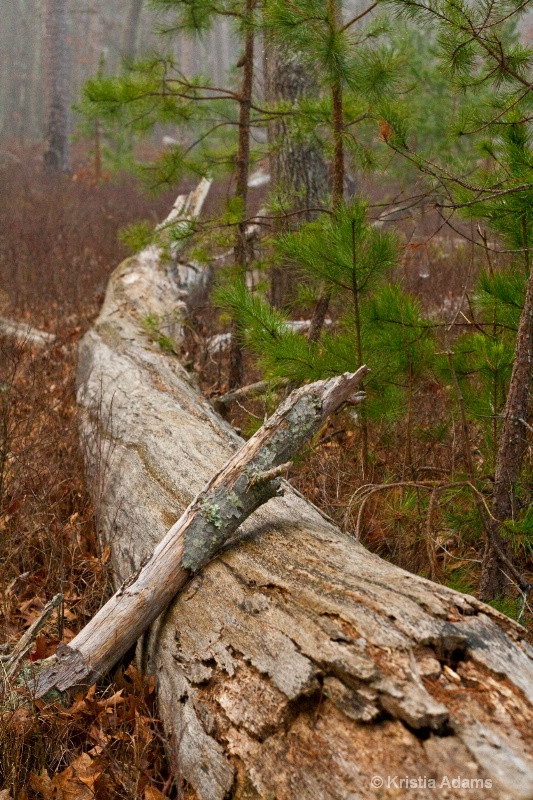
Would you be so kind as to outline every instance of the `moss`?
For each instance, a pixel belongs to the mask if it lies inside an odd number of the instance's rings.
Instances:
[[[158,343],[160,348],[165,352],[176,354],[176,348],[174,340],[169,336],[163,333],[161,329],[163,321],[160,315],[150,312],[142,318],[142,328]]]

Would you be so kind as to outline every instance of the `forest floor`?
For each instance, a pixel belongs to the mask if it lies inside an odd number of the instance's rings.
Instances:
[[[60,640],[69,641],[109,594],[111,587],[107,551],[98,547],[96,514],[87,491],[79,442],[75,393],[76,345],[98,312],[109,274],[127,254],[116,235],[126,224],[145,219],[155,224],[167,215],[175,195],[146,196],[131,177],[120,177],[95,186],[84,171],[59,181],[43,177],[37,155],[18,153],[16,161],[2,165],[3,195],[0,208],[0,316],[22,321],[55,334],[54,346],[39,348],[0,337],[0,596],[1,610],[0,647],[8,649],[40,614],[47,601],[60,591],[65,599],[37,638],[30,659],[51,655]],[[180,787],[179,767],[167,764],[155,710],[153,683],[139,675],[129,655],[103,684],[76,699],[73,707],[14,711],[0,725],[0,800],[137,798],[188,797]],[[364,520],[363,540],[370,548],[407,569],[428,574],[428,522],[411,494],[406,500],[403,490],[369,497],[362,515],[358,489],[363,482],[379,486],[387,474],[387,432],[375,438],[371,473],[362,478],[356,423],[347,411],[324,429],[303,455],[292,479],[296,486],[350,533]],[[448,240],[434,239],[424,246],[413,240],[402,265],[404,284],[419,296],[427,309],[455,314],[464,289],[464,274],[473,272],[469,251]],[[225,392],[226,353],[209,351],[207,341],[223,329],[207,298],[198,295],[192,309],[190,330],[181,355],[184,361],[199,371],[203,389],[213,397]],[[461,448],[423,434],[436,426],[443,387],[429,383],[417,402],[416,481],[452,473]],[[479,575],[480,545],[473,539],[460,540],[438,525],[433,533],[433,578],[471,592]],[[267,401],[254,400],[231,409],[229,419],[246,433],[271,410]],[[247,361],[247,383],[258,378],[252,363]],[[404,471],[404,483],[413,482],[412,466]],[[406,439],[393,445],[406,450]]]
[[[47,601],[60,591],[65,599],[36,640],[28,658],[34,660],[52,654],[60,640],[69,641],[102,604],[112,590],[106,553],[98,547],[95,514],[86,486],[79,440],[75,396],[76,345],[98,312],[109,274],[127,254],[118,239],[118,232],[125,224],[143,219],[156,223],[167,214],[174,196],[147,197],[130,177],[121,177],[95,187],[83,171],[71,179],[53,180],[45,178],[37,155],[24,153],[1,169],[3,189],[0,210],[0,316],[27,323],[56,335],[55,344],[41,348],[0,336],[0,647],[7,651],[40,615]],[[160,727],[155,715],[153,681],[142,680],[129,655],[103,684],[78,697],[70,709],[37,707],[34,714],[22,709],[3,716],[0,726],[0,797],[4,800],[115,798],[152,800],[177,796],[174,779],[164,754]]]

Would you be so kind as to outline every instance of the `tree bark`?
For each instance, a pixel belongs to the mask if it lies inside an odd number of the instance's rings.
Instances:
[[[344,122],[343,91],[342,78],[335,76],[332,81],[331,90],[332,112],[333,150],[331,205],[334,211],[343,202],[344,190]],[[308,339],[315,343],[320,337],[331,299],[331,288],[324,288],[319,298],[313,314],[312,322]],[[338,0],[328,0],[327,6],[329,24],[331,31],[337,31],[342,23],[339,4]]]
[[[44,156],[45,169],[51,172],[68,172],[70,168],[70,84],[68,38],[68,23],[67,0],[46,0],[45,13],[45,26],[46,36],[45,51],[46,65],[45,69],[47,104],[46,139],[46,148]]]
[[[533,653],[520,626],[479,601],[404,571],[369,553],[288,488],[284,497],[273,499],[253,514],[234,536],[231,546],[193,578],[141,641],[137,652],[144,669],[157,675],[159,706],[176,775],[187,784],[188,797],[215,800],[275,797],[279,800],[371,800],[379,796],[378,778],[392,797],[400,778],[427,781],[408,791],[415,800],[443,798],[443,785],[451,798],[514,800],[533,797]],[[112,275],[102,313],[81,344],[78,375],[84,448],[103,543],[109,544],[117,588],[147,557],[209,478],[243,442],[216,414],[175,356],[162,351],[143,329],[142,321],[149,312],[173,319],[180,290],[179,272],[152,249],[124,262]],[[458,775],[465,781],[488,781],[479,789],[450,787]]]
[[[287,211],[302,211],[297,216],[280,220],[277,227],[279,231],[294,229],[302,222],[315,218],[327,192],[328,178],[327,167],[318,143],[294,135],[292,128],[284,115],[274,118],[269,127],[270,173],[274,189],[291,200]],[[270,104],[289,103],[296,114],[301,101],[318,94],[318,85],[312,70],[304,64],[300,53],[283,50],[272,41],[267,44],[265,56],[265,75],[266,99]],[[271,267],[271,304],[280,308],[292,299],[291,284],[291,269],[289,265],[284,264]]]
[[[242,61],[243,77],[239,101],[238,150],[236,158],[236,181],[235,196],[241,203],[241,220],[238,225],[234,250],[234,258],[237,271],[244,278],[246,272],[248,259],[247,252],[247,207],[250,152],[250,129],[254,68],[254,51],[255,31],[253,25],[253,19],[255,0],[246,0],[246,9],[244,19],[244,53]],[[243,375],[243,359],[241,333],[238,323],[234,322],[232,328],[232,338],[229,361],[229,389],[234,389],[242,385]]]
[[[130,0],[126,27],[124,33],[122,48],[122,59],[134,60],[137,54],[137,45],[140,21],[144,0]]]
[[[67,646],[63,644],[51,661],[38,675],[34,690],[36,699],[44,697],[52,690],[63,692],[71,691],[82,685],[90,685],[109,671],[136,642],[192,577],[213,558],[242,523],[259,507],[282,490],[280,476],[300,449],[319,429],[330,415],[355,396],[355,389],[370,370],[363,366],[355,373],[349,373],[299,388],[293,392],[261,428],[223,467],[192,502],[136,573],[128,577],[115,594]]]
[[[525,301],[520,319],[515,350],[513,368],[505,407],[503,424],[496,461],[492,511],[493,517],[501,523],[514,517],[516,509],[515,487],[518,480],[527,446],[527,429],[526,424],[529,418],[533,364],[533,269],[528,279]],[[486,544],[483,562],[480,591],[483,600],[491,600],[505,593],[509,589],[510,580],[491,540],[496,540],[497,547],[504,552],[507,557],[512,559],[512,553],[508,543],[501,535],[499,525],[490,521],[491,535]]]

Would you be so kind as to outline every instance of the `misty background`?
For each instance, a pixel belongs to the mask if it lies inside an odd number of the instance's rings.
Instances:
[[[75,105],[80,99],[83,83],[100,69],[107,75],[119,74],[128,60],[155,52],[171,53],[184,74],[189,76],[199,73],[209,76],[215,86],[227,86],[231,78],[231,71],[241,55],[238,39],[232,33],[230,22],[219,18],[211,31],[200,39],[178,33],[172,37],[158,35],[157,28],[165,22],[160,13],[151,9],[149,0],[67,0],[68,92],[70,105]],[[44,133],[47,96],[46,33],[46,17],[58,0],[0,0],[1,23],[0,32],[0,141],[14,141],[23,146],[41,141]],[[350,15],[366,7],[366,0],[349,0],[343,4],[345,13]],[[521,22],[524,35],[531,36],[532,12]],[[256,69],[261,82],[262,52],[258,46]],[[71,123],[74,133],[79,120],[74,113]],[[256,93],[260,95],[261,86],[256,86]]]

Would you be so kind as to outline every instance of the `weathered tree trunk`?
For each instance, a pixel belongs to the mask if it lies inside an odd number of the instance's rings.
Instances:
[[[45,27],[46,35],[45,54],[46,66],[45,70],[47,105],[46,136],[46,148],[44,156],[45,168],[52,172],[68,172],[70,168],[70,81],[69,63],[67,0],[46,0],[45,13]]]
[[[533,370],[533,270],[528,278],[526,295],[518,329],[512,374],[506,402],[502,431],[496,461],[492,511],[494,518],[501,523],[514,517],[516,504],[515,487],[520,475],[527,446],[527,431]],[[498,549],[504,552],[507,557],[512,559],[512,553],[508,543],[501,535],[498,524],[490,522],[491,536],[486,542],[480,588],[483,599],[491,600],[505,593],[509,589],[510,580],[494,546],[494,540]]]
[[[51,690],[63,692],[94,683],[114,666],[138,640],[194,575],[215,557],[239,527],[255,510],[282,491],[281,476],[291,464],[288,460],[295,456],[303,445],[322,427],[328,416],[356,397],[355,389],[370,370],[365,365],[355,373],[348,373],[296,389],[256,433],[209,481],[163,538],[145,563],[121,585],[119,589],[68,645],[62,644],[56,654],[38,675],[34,689],[35,698],[45,697]]]
[[[291,198],[291,204],[287,211],[302,211],[298,216],[279,220],[277,227],[279,231],[289,230],[296,227],[304,220],[309,221],[316,216],[327,191],[328,181],[328,171],[319,143],[294,135],[285,115],[274,118],[269,127],[270,170],[272,182],[276,190]],[[301,101],[317,95],[318,87],[316,79],[308,65],[303,62],[299,51],[289,52],[270,41],[266,47],[264,68],[265,74],[266,98],[270,104],[289,103],[296,111]],[[292,299],[291,284],[291,268],[287,263],[271,267],[271,285],[270,300],[274,306],[281,307]]]
[[[138,648],[143,667],[157,676],[159,706],[176,775],[189,784],[190,796],[210,800],[229,798],[276,798],[280,800],[341,800],[379,797],[379,778],[384,780],[381,797],[395,796],[400,779],[416,781],[408,790],[409,798],[533,798],[533,653],[520,626],[480,602],[399,569],[373,555],[324,519],[318,511],[290,491],[256,511],[234,536],[233,545],[198,574],[156,622]],[[242,443],[233,430],[216,415],[176,357],[161,350],[142,327],[149,312],[172,324],[180,290],[178,270],[160,262],[161,252],[151,249],[123,263],[111,277],[102,313],[80,346],[79,389],[87,463],[103,541],[109,543],[117,588],[141,564],[209,478]],[[457,776],[473,788],[457,788]]]

